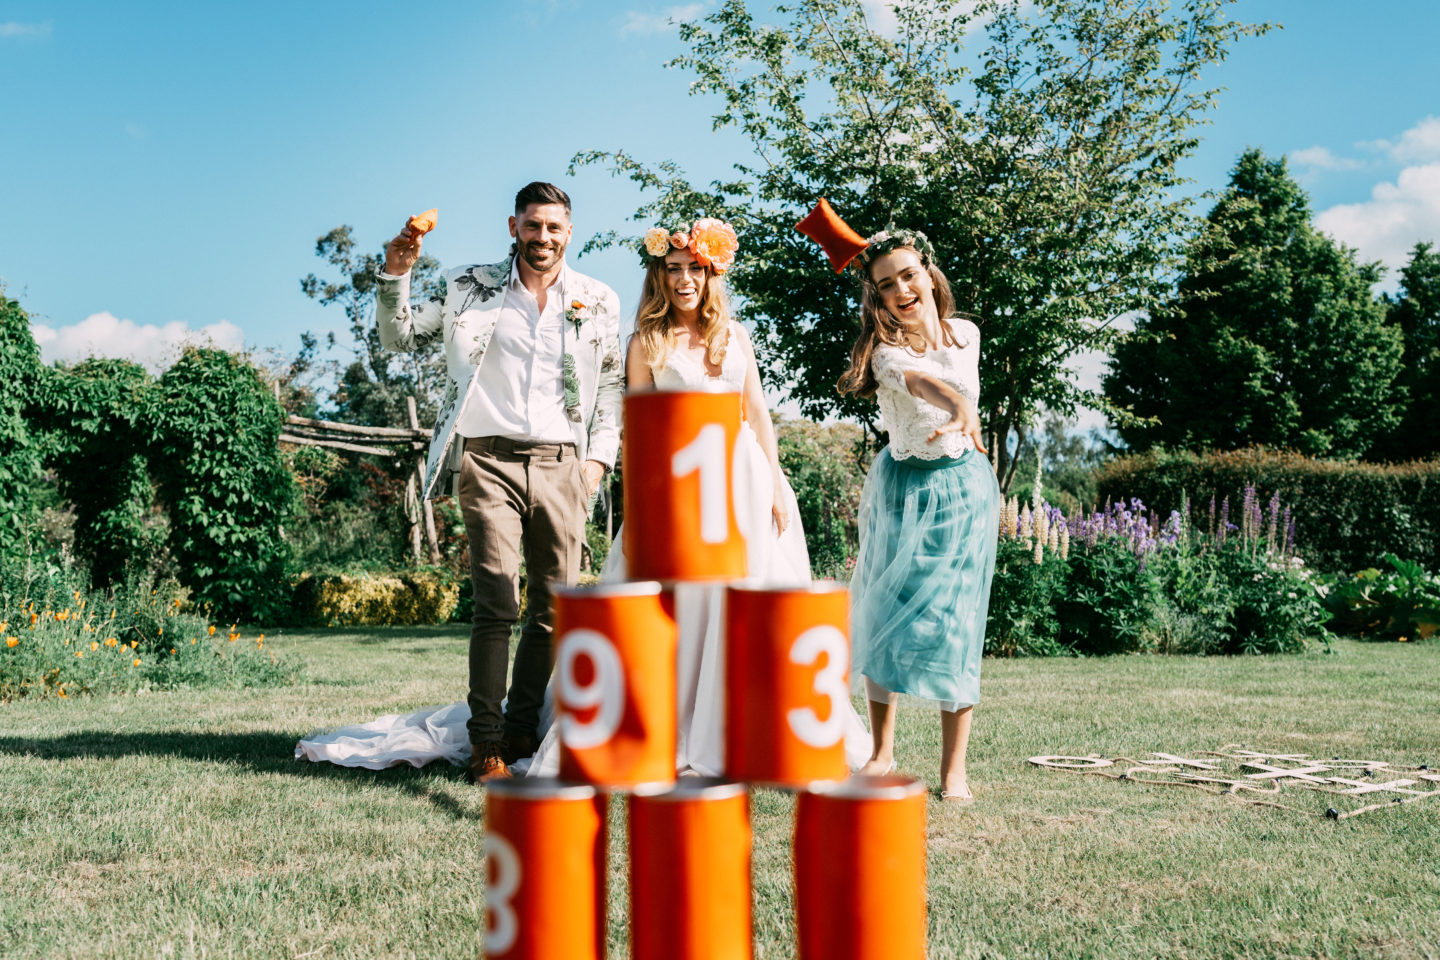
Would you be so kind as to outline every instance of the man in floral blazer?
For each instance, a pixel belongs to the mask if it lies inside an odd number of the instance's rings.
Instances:
[[[377,296],[377,322],[384,347],[409,352],[443,338],[449,383],[429,450],[424,497],[455,495],[466,523],[475,604],[470,643],[471,779],[509,777],[508,765],[534,752],[540,708],[551,668],[552,620],[551,581],[577,581],[587,504],[618,452],[623,387],[617,297],[609,287],[568,267],[563,256],[572,234],[570,197],[553,184],[534,182],[519,190],[509,228],[514,241],[511,256],[500,263],[455,268],[445,273],[445,290],[425,303],[409,303],[410,272],[423,240],[408,224],[388,246]],[[510,633],[518,617],[518,578],[522,547],[527,579],[527,612],[503,713]]]

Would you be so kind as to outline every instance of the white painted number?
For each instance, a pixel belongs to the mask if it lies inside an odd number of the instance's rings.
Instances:
[[[826,664],[814,675],[814,693],[830,698],[830,707],[827,718],[822,722],[812,707],[795,708],[788,712],[787,719],[793,733],[805,744],[820,749],[831,747],[840,741],[844,732],[844,712],[848,699],[848,644],[846,636],[836,626],[815,626],[800,634],[792,645],[789,656],[792,663],[802,666],[814,664],[821,654],[826,656]]]
[[[521,883],[521,861],[513,845],[502,837],[492,832],[485,838],[486,878],[485,892],[486,926],[483,943],[486,956],[497,956],[505,954],[514,946],[519,934],[519,920],[511,900]]]
[[[725,470],[725,430],[723,424],[706,424],[690,444],[676,452],[672,458],[672,475],[676,480],[699,470],[701,539],[704,543],[724,543],[729,534],[727,494]]]
[[[571,749],[580,750],[597,747],[609,741],[620,725],[624,708],[625,684],[620,657],[612,643],[600,633],[586,628],[567,632],[561,639],[557,668],[560,701],[563,707],[560,717],[560,734],[563,743]],[[581,684],[576,675],[578,659],[587,655],[593,664],[593,678],[589,684]],[[584,723],[572,714],[570,710],[585,710],[596,708],[595,717]]]

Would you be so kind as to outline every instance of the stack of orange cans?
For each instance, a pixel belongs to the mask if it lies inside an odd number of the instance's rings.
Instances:
[[[848,779],[844,735],[849,693],[849,595],[834,582],[782,586],[746,581],[746,537],[737,517],[734,484],[742,404],[738,393],[653,392],[625,398],[624,546],[631,583],[555,588],[555,716],[560,744],[560,778],[491,782],[487,810],[486,957],[601,957],[605,941],[605,794],[629,793],[630,941],[634,960],[705,958],[747,960],[752,956],[751,833],[747,785],[800,790],[795,837],[797,925],[801,958],[924,957],[925,942],[925,798],[919,783],[900,777]],[[725,779],[676,778],[678,637],[673,587],[691,582],[724,584]]]

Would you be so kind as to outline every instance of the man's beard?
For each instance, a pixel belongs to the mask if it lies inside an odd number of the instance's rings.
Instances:
[[[553,267],[562,260],[566,248],[564,244],[552,244],[547,250],[545,244],[540,242],[525,242],[517,240],[518,253],[532,269],[542,272]]]

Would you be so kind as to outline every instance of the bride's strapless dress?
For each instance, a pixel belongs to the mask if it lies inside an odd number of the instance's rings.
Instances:
[[[722,776],[724,751],[724,692],[722,584],[676,584],[675,607],[679,636],[677,704],[678,716],[676,769],[681,774]],[[298,742],[295,757],[374,769],[406,763],[418,766],[442,758],[458,765],[468,762],[467,705],[463,702],[443,707],[431,707],[405,715],[391,715]],[[810,566],[795,495],[782,474],[781,490],[791,522],[783,533],[778,532],[772,513],[775,489],[770,464],[749,422],[743,423],[735,451],[737,484],[734,494],[738,526],[746,536],[748,579],[764,583],[801,585],[810,583]],[[719,377],[709,375],[699,362],[684,354],[673,354],[663,366],[651,368],[659,390],[742,390],[746,366],[741,349],[727,351]],[[529,776],[555,776],[559,769],[558,727],[553,725],[553,677],[541,716],[541,744],[533,758],[512,764],[512,772]],[[871,737],[852,706],[847,705],[845,745],[850,768],[857,769],[870,758]],[[628,571],[619,531],[601,573],[602,582],[623,582]]]

